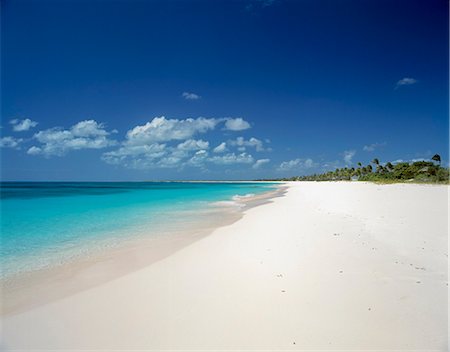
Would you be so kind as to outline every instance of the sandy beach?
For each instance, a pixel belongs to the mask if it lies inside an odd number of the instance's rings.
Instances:
[[[145,267],[104,283],[16,314],[2,318],[2,350],[197,350],[210,351],[214,350],[407,351],[448,351],[448,186],[402,184],[381,185],[359,182],[289,182],[285,195],[245,211],[244,216],[232,224],[216,229],[212,233]]]

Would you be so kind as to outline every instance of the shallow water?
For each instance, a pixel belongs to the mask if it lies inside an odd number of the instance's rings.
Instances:
[[[2,278],[58,265],[103,249],[117,246],[124,242],[141,238],[149,238],[182,231],[186,224],[191,224],[217,206],[230,207],[247,195],[257,195],[274,189],[277,185],[269,183],[196,183],[170,182],[90,183],[70,183],[48,182],[42,183],[18,182],[2,182],[0,195],[1,199],[1,237],[0,260]],[[216,211],[216,217],[221,214]]]

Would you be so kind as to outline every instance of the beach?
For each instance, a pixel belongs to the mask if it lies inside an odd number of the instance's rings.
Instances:
[[[7,351],[22,350],[223,350],[400,351],[410,350],[429,351],[447,351],[448,344],[448,186],[404,184],[382,185],[360,182],[291,182],[283,195],[246,210],[237,221],[219,228],[146,266],[78,292],[25,310],[4,316],[2,320],[2,349]]]

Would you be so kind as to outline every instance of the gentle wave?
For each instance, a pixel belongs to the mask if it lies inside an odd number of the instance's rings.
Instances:
[[[235,195],[231,198],[236,201],[243,200],[254,197],[256,195],[253,193],[248,193],[250,194],[240,195]]]

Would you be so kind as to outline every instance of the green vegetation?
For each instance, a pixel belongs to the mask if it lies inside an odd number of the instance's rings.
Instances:
[[[372,165],[363,166],[360,162],[357,163],[358,167],[346,167],[323,173],[304,176],[297,176],[289,178],[285,178],[280,180],[299,181],[327,181],[350,180],[368,181],[380,183],[412,182],[421,183],[449,183],[449,168],[445,168],[441,166],[441,156],[437,154],[432,157],[432,161],[417,161],[412,163],[404,162],[399,162],[394,164],[390,162],[383,164],[376,158],[372,160],[373,168]]]

